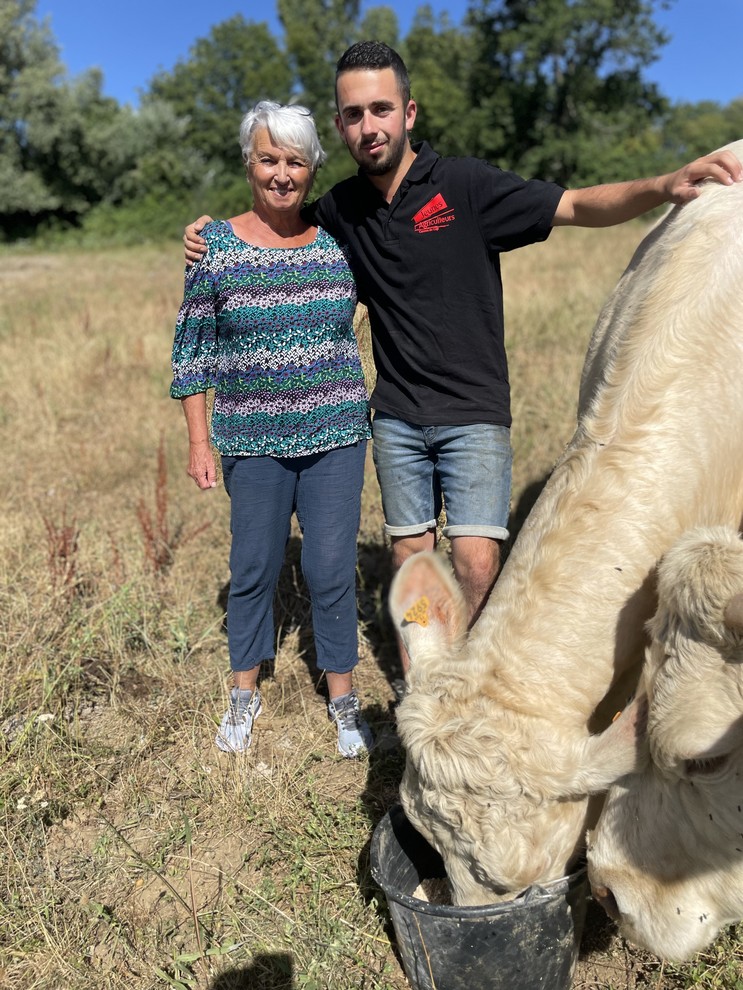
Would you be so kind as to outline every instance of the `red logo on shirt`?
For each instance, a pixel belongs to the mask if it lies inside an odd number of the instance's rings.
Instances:
[[[438,193],[413,216],[415,232],[421,233],[434,232],[446,227],[450,223],[455,220],[455,215],[452,209],[449,209],[442,195]]]

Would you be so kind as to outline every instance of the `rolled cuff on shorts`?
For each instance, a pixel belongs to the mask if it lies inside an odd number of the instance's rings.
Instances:
[[[373,454],[382,497],[386,534],[392,537],[413,537],[434,529],[442,506],[447,514],[443,532],[447,536],[470,536],[504,540],[508,538],[512,457],[509,428],[494,424],[423,426],[410,423],[377,411],[373,424],[374,439]]]
[[[461,524],[451,526],[445,525],[442,529],[443,535],[449,538],[461,536],[484,537],[504,541],[509,538],[509,530],[503,527],[484,525],[475,525]]]
[[[386,535],[392,537],[398,537],[417,536],[436,529],[437,523],[436,519],[432,519],[427,522],[405,526],[395,526],[384,523],[384,530]]]

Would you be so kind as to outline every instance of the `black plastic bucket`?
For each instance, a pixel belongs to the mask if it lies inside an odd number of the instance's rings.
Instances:
[[[446,877],[442,858],[412,826],[399,805],[392,808],[375,829],[371,847],[371,873],[388,900],[397,942],[407,977],[414,990],[566,990],[571,986],[585,915],[588,885],[585,867],[560,880],[531,888],[512,900],[484,906],[468,907],[430,903],[412,896],[423,880]]]

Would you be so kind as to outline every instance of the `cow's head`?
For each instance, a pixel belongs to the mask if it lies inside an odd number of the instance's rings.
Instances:
[[[593,890],[627,938],[663,957],[683,960],[709,943],[723,926],[743,918],[743,543],[735,531],[719,527],[689,531],[666,555],[658,568],[659,609],[650,624],[651,640],[644,675],[649,704],[648,734],[652,763],[644,772],[630,777],[611,789],[595,833],[589,839],[589,875]]]
[[[390,595],[391,613],[411,658],[407,695],[397,712],[398,729],[408,757],[400,797],[409,819],[444,858],[455,904],[485,904],[510,896],[530,885],[563,877],[583,847],[589,794],[604,790],[617,777],[636,768],[642,759],[637,742],[637,707],[633,707],[601,736],[588,736],[584,718],[546,709],[538,674],[532,673],[533,682],[515,696],[503,675],[503,664],[510,662],[486,635],[467,636],[466,613],[461,592],[449,568],[434,554],[418,554],[408,560],[395,578]],[[528,676],[520,667],[515,676],[520,680]]]

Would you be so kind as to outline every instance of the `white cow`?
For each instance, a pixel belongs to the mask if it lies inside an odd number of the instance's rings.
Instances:
[[[716,527],[689,531],[668,553],[658,568],[658,609],[650,624],[652,639],[642,677],[649,702],[648,733],[652,762],[645,772],[622,781],[610,790],[597,830],[589,841],[589,873],[594,893],[626,937],[665,958],[685,959],[709,943],[723,926],[743,918],[743,544],[736,530]]]
[[[709,184],[696,201],[671,211],[641,244],[596,324],[583,375],[577,430],[525,524],[482,615],[467,637],[463,607],[455,582],[433,555],[415,555],[399,571],[390,593],[391,612],[411,656],[408,695],[398,709],[399,732],[408,756],[400,797],[410,820],[443,855],[457,904],[483,903],[564,874],[582,847],[588,815],[588,798],[643,762],[642,746],[634,744],[635,718],[625,714],[602,735],[591,734],[608,724],[617,707],[606,695],[622,676],[634,684],[646,643],[645,623],[655,611],[655,563],[683,532],[696,525],[722,523],[738,527],[743,509],[743,183],[731,187]],[[743,157],[743,140],[730,147]]]

